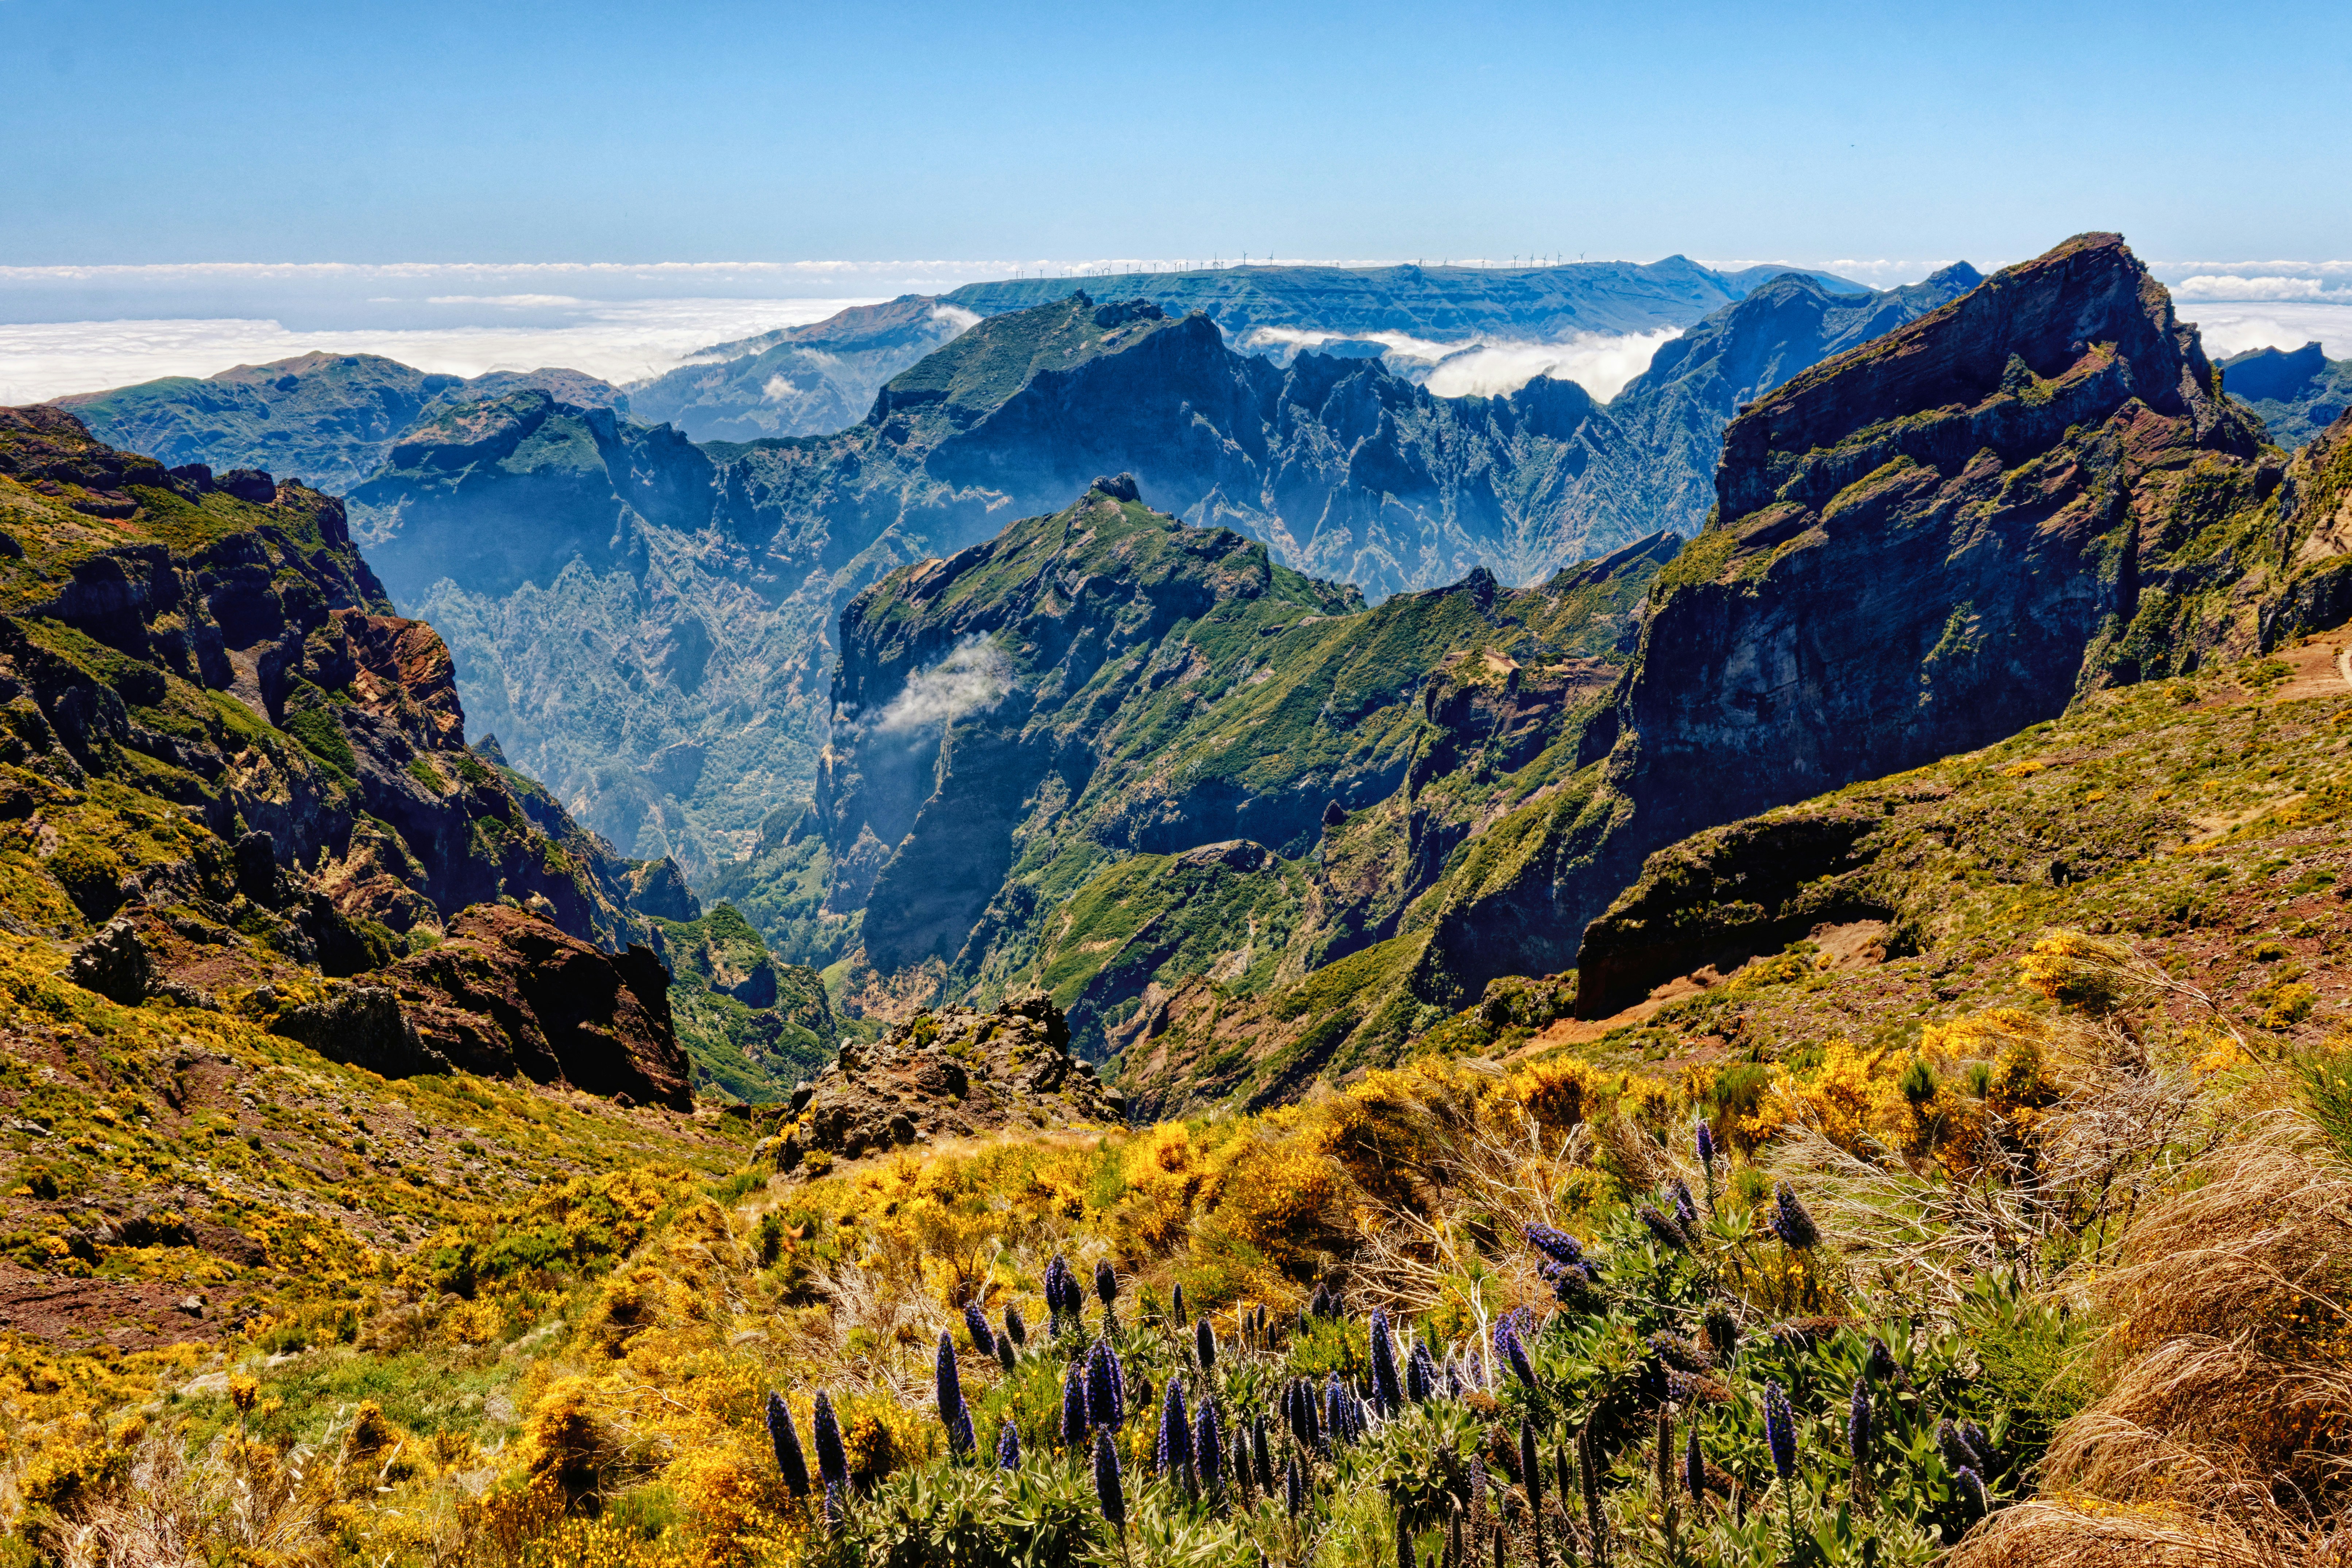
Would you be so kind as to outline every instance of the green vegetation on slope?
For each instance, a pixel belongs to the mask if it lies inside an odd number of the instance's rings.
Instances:
[[[838,1033],[821,977],[814,969],[775,963],[757,931],[730,903],[720,902],[692,921],[660,921],[672,974],[671,1003],[678,1037],[695,1066],[696,1083],[738,1100],[776,1102],[787,1098],[794,1083],[825,1065],[838,1047]]]

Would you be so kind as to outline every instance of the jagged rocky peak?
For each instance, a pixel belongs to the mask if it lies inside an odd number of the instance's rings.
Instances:
[[[2117,236],[2087,234],[1991,278],[1959,300],[1793,378],[1732,421],[1717,476],[1717,516],[1655,579],[1635,664],[1584,754],[1606,758],[1589,786],[1608,809],[1549,822],[1537,847],[1448,889],[1437,937],[1462,983],[1558,970],[1578,961],[1578,933],[1639,875],[1644,856],[1697,830],[1982,745],[2063,712],[2079,692],[2255,650],[2290,621],[2298,584],[2325,598],[2322,566],[2293,560],[2311,524],[2245,533],[2279,489],[2285,465],[2250,416],[2221,396],[2194,331]]]
[[[1885,460],[1941,455],[1943,444],[1976,435],[2013,459],[2045,448],[2056,434],[2083,416],[2101,420],[2135,397],[2158,416],[2186,418],[2198,437],[2248,454],[2258,437],[2215,395],[2215,378],[2193,329],[2176,321],[2169,296],[2115,233],[2078,236],[2032,261],[2005,269],[1951,305],[1801,374],[1746,409],[1727,430],[1717,485],[1720,524],[1731,525],[1775,501],[1821,503]],[[1894,416],[1949,409],[1979,410],[1985,416],[1958,423],[1939,417],[1933,441],[1906,430],[1875,431],[1874,425]]]
[[[2278,478],[2255,422],[2221,397],[2193,328],[2179,323],[2165,291],[2116,235],[2088,234],[1998,274],[1956,302],[1798,376],[1732,421],[1717,475],[1718,520],[1665,574],[1626,714],[1658,779],[1700,761],[1726,776],[1703,793],[1711,821],[1976,745],[2058,711],[2081,682],[2137,674],[2118,631],[2159,600],[2189,529],[2233,498],[2251,504]],[[2210,490],[2197,520],[2180,510],[2184,485]],[[2214,625],[2186,637],[2228,639],[2230,628]]]
[[[1069,1055],[1069,1028],[1060,1009],[1041,991],[1017,993],[991,1011],[952,1008],[924,1012],[892,1028],[877,1042],[844,1044],[835,1063],[793,1096],[798,1123],[770,1150],[779,1170],[798,1170],[815,1152],[851,1159],[910,1144],[996,1131],[1052,1131],[1076,1125],[1120,1125],[1125,1121],[1126,1100],[1098,1084],[1093,1066]]]

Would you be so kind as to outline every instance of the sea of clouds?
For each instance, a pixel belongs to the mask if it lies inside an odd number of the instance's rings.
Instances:
[[[425,370],[462,374],[562,365],[623,384],[667,372],[710,345],[823,319],[844,308],[909,292],[936,293],[984,279],[1177,269],[1196,261],[1047,260],[494,265],[215,264],[0,268],[0,404],[22,403],[172,375],[202,375],[311,352],[380,353]],[[2151,263],[2217,357],[2267,344],[2289,349],[2316,339],[2332,358],[2352,357],[2352,261],[2186,261]],[[1600,399],[1614,397],[1674,331],[1621,335],[1582,332],[1543,342],[1485,336],[1444,342],[1398,332],[1374,334],[1389,364],[1443,395],[1502,395],[1541,374],[1577,382]],[[1946,259],[1846,258],[1816,264],[1822,269],[1879,289],[1920,279]],[[1314,348],[1333,334],[1264,328],[1244,346]],[[1707,263],[1729,271],[1757,263],[1728,258]]]

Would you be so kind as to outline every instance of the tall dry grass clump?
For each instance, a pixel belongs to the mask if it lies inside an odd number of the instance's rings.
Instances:
[[[2254,1121],[2242,1135],[2206,1152],[2183,1187],[2143,1213],[2124,1239],[2117,1266],[2089,1281],[2092,1301],[2110,1324],[2095,1352],[2105,1393],[2060,1429],[2044,1463],[2042,1499],[2004,1511],[1955,1554],[1954,1568],[2007,1568],[2022,1564],[2191,1563],[2274,1565],[2352,1563],[2352,1170],[2305,1115],[2281,1109]]]
[[[83,1502],[58,1525],[47,1542],[63,1568],[206,1568],[223,1563],[270,1564],[272,1568],[307,1568],[334,1560],[327,1511],[335,1500],[330,1468],[299,1449],[286,1456],[224,1436],[192,1458],[175,1435],[152,1430],[136,1446],[123,1484]]]

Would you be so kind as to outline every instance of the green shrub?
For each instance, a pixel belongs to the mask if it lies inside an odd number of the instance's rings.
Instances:
[[[347,780],[356,777],[357,766],[354,752],[331,711],[322,708],[286,715],[282,728],[326,768],[340,778]]]

